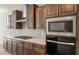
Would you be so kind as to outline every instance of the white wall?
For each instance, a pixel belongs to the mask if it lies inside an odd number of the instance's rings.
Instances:
[[[5,36],[6,28],[6,14],[0,14],[0,42],[2,42],[2,37]]]

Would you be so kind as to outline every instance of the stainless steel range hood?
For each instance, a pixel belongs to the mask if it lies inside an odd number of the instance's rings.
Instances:
[[[17,22],[27,22],[28,21],[28,17],[25,18],[24,16],[23,18],[16,21]]]

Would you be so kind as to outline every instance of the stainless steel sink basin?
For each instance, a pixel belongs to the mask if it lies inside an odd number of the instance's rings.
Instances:
[[[17,36],[13,38],[17,38],[24,39],[24,40],[32,38],[33,37],[25,36]]]

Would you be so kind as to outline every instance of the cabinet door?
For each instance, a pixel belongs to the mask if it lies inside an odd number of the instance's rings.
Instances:
[[[75,5],[77,6],[77,13],[79,13],[79,4]]]
[[[74,4],[60,4],[59,7],[59,15],[66,15],[75,14],[76,12],[76,5]]]
[[[32,55],[32,43],[28,42],[24,42],[24,49],[23,53],[24,51],[24,55]]]
[[[15,16],[15,20],[19,20],[22,19],[22,11],[16,10],[14,10],[13,13]]]
[[[76,45],[75,43],[76,47],[76,55],[79,55],[79,14],[77,15],[76,26],[77,26],[76,29],[77,33],[75,34],[77,35],[76,38]]]
[[[33,49],[33,55],[45,55],[45,51],[42,49],[35,48],[37,49]]]
[[[46,7],[46,17],[53,17],[58,16],[58,5],[56,4],[47,4]]]
[[[32,49],[24,48],[24,55],[32,55]]]
[[[27,15],[29,22],[28,23],[28,27],[32,29],[34,28],[34,19],[35,21],[34,16],[34,5],[30,4],[31,5],[27,5]]]
[[[18,48],[17,53],[18,55],[22,55],[23,53],[23,45],[22,45],[18,43]]]
[[[10,40],[8,40],[8,52],[12,53],[12,41]]]
[[[23,53],[23,43],[25,42],[18,40],[17,44],[18,46],[17,53],[18,55],[22,55]]]
[[[22,22],[16,22],[16,29],[22,29]]]
[[[17,42],[13,41],[13,49],[12,54],[16,55],[17,53],[17,47],[18,49],[17,44]]]
[[[8,42],[7,38],[4,38],[3,43],[3,47],[7,52],[8,48]]]
[[[36,28],[38,29],[42,29],[43,28],[44,30],[45,26],[45,7],[43,6],[39,7],[37,7],[35,8],[36,14],[35,13],[36,17],[35,20],[36,18]]]
[[[33,55],[45,55],[46,53],[45,46],[40,44],[33,43]]]
[[[22,11],[14,10],[12,13],[12,15],[9,15],[10,23],[10,28],[21,29],[22,29],[22,22],[16,22],[16,20],[18,20],[22,19]]]

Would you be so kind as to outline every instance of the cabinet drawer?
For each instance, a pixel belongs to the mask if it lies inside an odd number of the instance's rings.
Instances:
[[[24,47],[30,49],[32,49],[32,43],[28,42],[24,42]]]

